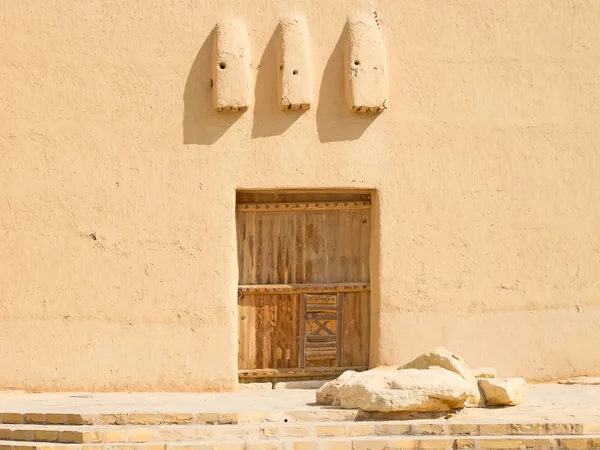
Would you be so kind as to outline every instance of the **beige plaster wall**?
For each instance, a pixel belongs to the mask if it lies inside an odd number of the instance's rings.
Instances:
[[[293,1],[25,0],[0,3],[0,387],[42,390],[210,390],[234,388],[237,370],[235,188],[353,187],[377,189],[380,252],[374,258],[373,364],[402,362],[433,345],[446,345],[475,365],[495,365],[501,374],[545,379],[600,371],[600,38],[600,2],[589,0],[469,0]],[[376,119],[348,114],[343,93],[341,36],[346,16],[353,11],[377,12],[388,48],[390,75],[389,109]],[[255,106],[239,118],[219,116],[210,109],[210,34],[217,21],[231,13],[246,19],[253,52]],[[305,115],[286,115],[278,111],[273,33],[280,16],[293,9],[305,13],[310,27],[315,102]]]

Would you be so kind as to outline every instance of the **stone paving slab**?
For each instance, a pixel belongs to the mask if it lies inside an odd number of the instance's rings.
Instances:
[[[356,413],[351,410],[342,410],[315,405],[315,390],[273,390],[253,392],[188,394],[184,393],[105,393],[83,394],[55,393],[30,394],[26,393],[0,393],[0,412],[5,423],[11,419],[11,414],[20,415],[19,421],[36,423],[35,419],[45,420],[49,417],[59,423],[68,415],[90,415],[96,417],[103,414],[111,417],[120,416],[124,423],[150,423],[154,420],[175,420],[174,416],[189,416],[191,421],[199,418],[194,414],[200,414],[201,423],[212,423],[209,419],[228,421],[236,418],[235,414],[247,414],[241,418],[257,422],[266,421],[354,420]],[[524,403],[515,407],[501,408],[470,408],[427,422],[458,423],[528,423],[535,422],[580,423],[600,423],[600,387],[592,386],[548,384],[529,385]],[[26,420],[29,415],[32,421]]]
[[[582,437],[557,435],[552,437],[542,436],[506,436],[458,438],[439,436],[406,436],[391,438],[387,437],[323,438],[302,439],[258,440],[251,441],[243,440],[187,442],[159,442],[136,444],[42,444],[38,442],[20,442],[0,441],[0,450],[54,450],[58,449],[71,450],[260,450],[388,450],[411,449],[442,449],[446,450],[479,449],[499,450],[504,449],[518,450],[529,449],[600,449],[600,435]]]
[[[562,435],[591,435],[600,434],[600,424],[562,424],[556,423],[544,424],[540,423],[518,424],[488,424],[484,425],[447,423],[409,423],[398,421],[370,422],[309,422],[292,424],[286,423],[217,426],[209,425],[93,426],[37,425],[28,424],[20,425],[0,425],[0,440],[70,443],[135,443],[169,441],[194,441],[239,439],[260,439],[336,437],[379,436],[483,436],[506,435],[516,436],[531,435],[545,436]]]

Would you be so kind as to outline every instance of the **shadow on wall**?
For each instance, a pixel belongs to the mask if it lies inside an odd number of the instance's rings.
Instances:
[[[280,99],[278,98],[279,71],[277,53],[277,48],[281,41],[281,30],[279,26],[271,37],[262,56],[258,70],[255,88],[255,102],[254,119],[252,133],[252,138],[256,138],[272,136],[283,134],[305,111],[291,111],[283,112],[279,107]]]
[[[193,63],[186,81],[183,98],[184,102],[183,127],[183,140],[185,145],[191,144],[208,145],[215,143],[235,122],[242,115],[238,113],[217,113],[213,106],[212,97],[212,49],[216,31],[216,27],[208,36],[202,45]]]
[[[363,114],[351,112],[345,97],[344,49],[348,30],[346,25],[325,67],[319,92],[318,105],[316,117],[320,142],[349,141],[359,139],[378,116],[378,114]]]
[[[184,92],[183,138],[184,144],[211,145],[218,141],[233,124],[241,117],[241,113],[219,113],[214,109],[212,101],[212,49],[216,31],[216,27],[204,41],[193,63],[186,81]],[[346,102],[344,81],[344,47],[347,31],[345,27],[326,65],[320,87],[316,115],[318,135],[321,142],[349,141],[359,139],[378,116],[377,114],[359,114],[351,112]],[[269,40],[260,62],[255,87],[255,99],[253,127],[251,137],[256,138],[282,135],[305,111],[290,111],[284,112],[279,109],[278,88],[277,46],[282,35],[279,26]]]

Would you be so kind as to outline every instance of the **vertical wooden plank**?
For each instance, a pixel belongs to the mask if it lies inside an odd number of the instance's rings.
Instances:
[[[265,347],[268,341],[265,337],[264,334],[266,326],[264,308],[262,304],[262,300],[265,296],[253,296],[254,302],[255,326],[255,334],[254,339],[256,343],[256,367],[258,368],[263,367]]]
[[[326,282],[331,283],[336,283],[342,281],[341,274],[340,240],[340,224],[339,211],[327,211],[326,216],[325,243],[326,245],[325,251],[326,251],[325,257],[327,258],[327,273]]]
[[[355,334],[353,333],[357,325],[356,314],[354,310],[355,306],[354,297],[353,293],[344,293],[342,296],[342,319],[343,327],[341,339],[342,341],[341,345],[342,351],[342,364],[346,364],[346,362],[354,360],[353,355],[353,348],[356,344],[355,339],[354,341]]]
[[[271,275],[271,283],[279,284],[283,283],[284,276],[283,267],[283,262],[285,255],[285,250],[283,247],[283,236],[286,232],[285,227],[285,213],[268,213],[273,216],[272,220],[273,224],[271,233],[268,239],[271,239],[271,256],[269,262],[272,266],[270,271]]]
[[[272,295],[273,300],[274,326],[273,340],[271,350],[271,356],[267,366],[269,368],[282,368],[283,360],[283,354],[285,343],[282,334],[285,333],[285,327],[284,304],[285,300],[284,296],[276,295]]]
[[[336,365],[341,367],[342,363],[342,350],[343,338],[342,340],[343,332],[343,326],[342,305],[343,297],[341,293],[336,294],[336,303],[337,325],[337,341],[336,339],[337,356]]]
[[[370,236],[371,214],[371,209],[368,209],[360,211],[360,235],[359,266],[359,277],[357,281],[366,282],[370,281]]]
[[[276,330],[276,304],[274,301],[276,296],[265,295],[255,296],[255,305],[256,319],[255,332],[256,352],[257,368],[268,368],[271,363]]]
[[[265,335],[269,338],[267,347],[268,351],[265,352],[265,358],[267,358],[264,364],[264,368],[270,368],[274,362],[273,358],[269,358],[269,355],[276,354],[277,348],[277,344],[276,344],[278,325],[277,320],[278,304],[279,296],[273,296],[269,295],[267,312],[268,316],[268,328],[265,332]]]
[[[238,368],[243,369],[249,368],[251,367],[246,367],[249,363],[246,362],[249,358],[247,354],[246,343],[248,334],[247,329],[247,324],[245,320],[244,310],[244,306],[241,300],[238,303]]]
[[[298,367],[298,360],[300,340],[299,331],[299,295],[290,295],[272,296],[278,298],[277,303],[276,337],[275,344],[272,350],[273,357],[270,368],[293,368]]]
[[[299,342],[299,367],[303,369],[306,365],[305,357],[306,339],[306,294],[302,294],[301,299],[300,307],[299,334],[300,337]]]
[[[315,223],[316,237],[316,256],[313,267],[314,272],[313,273],[314,282],[321,283],[325,283],[327,280],[327,266],[328,262],[327,253],[327,211],[317,212]]]
[[[371,292],[367,291],[358,293],[360,300],[360,307],[361,327],[363,331],[362,336],[362,349],[359,359],[358,357],[359,365],[368,367],[370,358],[370,326],[371,322],[370,318],[371,314]]]
[[[322,283],[326,281],[327,273],[326,266],[327,262],[325,246],[325,234],[324,236],[326,217],[326,213],[321,211],[305,211],[306,223],[305,256],[305,264],[306,278],[305,283]]]
[[[250,284],[255,283],[255,275],[256,259],[255,246],[256,242],[255,223],[256,213],[239,212],[238,217],[238,244],[239,284]]]
[[[263,234],[262,233],[263,242],[263,270],[262,275],[264,284],[276,284],[275,277],[276,272],[275,261],[276,250],[274,236],[274,231],[276,220],[276,213],[270,213],[262,212]]]
[[[264,243],[264,222],[263,224],[264,213],[259,212],[253,213],[255,218],[254,229],[255,235],[255,239],[253,265],[253,279],[249,284],[264,284],[264,256],[265,252]]]
[[[356,293],[343,293],[342,306],[342,320],[343,324],[342,341],[342,349],[341,366],[367,366],[369,359],[369,340],[370,334],[369,311],[369,292],[358,292]]]
[[[341,273],[342,281],[347,282],[356,282],[359,274],[358,266],[359,262],[360,238],[360,218],[356,211],[339,211],[340,233],[340,247]]]
[[[304,214],[305,220],[304,257],[305,283],[315,283],[315,277],[313,277],[315,253],[316,253],[315,248],[318,248],[316,234],[315,213],[307,210]]]
[[[289,324],[287,340],[290,349],[289,362],[289,366],[287,367],[294,368],[299,367],[300,340],[301,342],[300,333],[300,295],[298,294],[292,296],[289,313],[291,318]]]
[[[245,272],[244,276],[250,284],[257,282],[257,270],[256,272],[258,257],[259,245],[257,230],[257,213],[252,213],[247,215],[247,238],[246,236],[247,244],[248,256],[245,257]]]
[[[250,296],[242,298],[238,302],[238,365],[239,369],[253,369],[257,368],[256,348],[256,332],[255,325],[256,311],[254,297]]]
[[[302,284],[306,283],[306,258],[305,254],[306,244],[306,216],[304,212],[294,213],[294,226],[295,246],[294,251],[295,255],[294,268],[292,279],[292,282],[298,284]]]
[[[295,272],[294,267],[296,255],[295,217],[297,213],[288,212],[284,214],[283,225],[283,230],[281,240],[281,246],[283,255],[280,269],[281,283],[285,284],[294,283]]]
[[[240,211],[236,211],[236,236],[237,250],[238,272],[238,284],[244,284],[244,279],[243,275],[245,263],[244,258],[248,253],[245,248],[246,244],[245,240],[247,235],[246,214]]]

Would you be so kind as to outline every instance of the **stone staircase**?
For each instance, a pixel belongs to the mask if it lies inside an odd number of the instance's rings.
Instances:
[[[505,423],[462,421],[441,419],[419,420],[374,420],[362,417],[354,410],[320,409],[311,411],[233,413],[155,414],[83,414],[6,413],[0,414],[0,450],[14,449],[67,450],[172,450],[350,450],[427,449],[600,449],[600,423],[557,423],[553,422]]]

